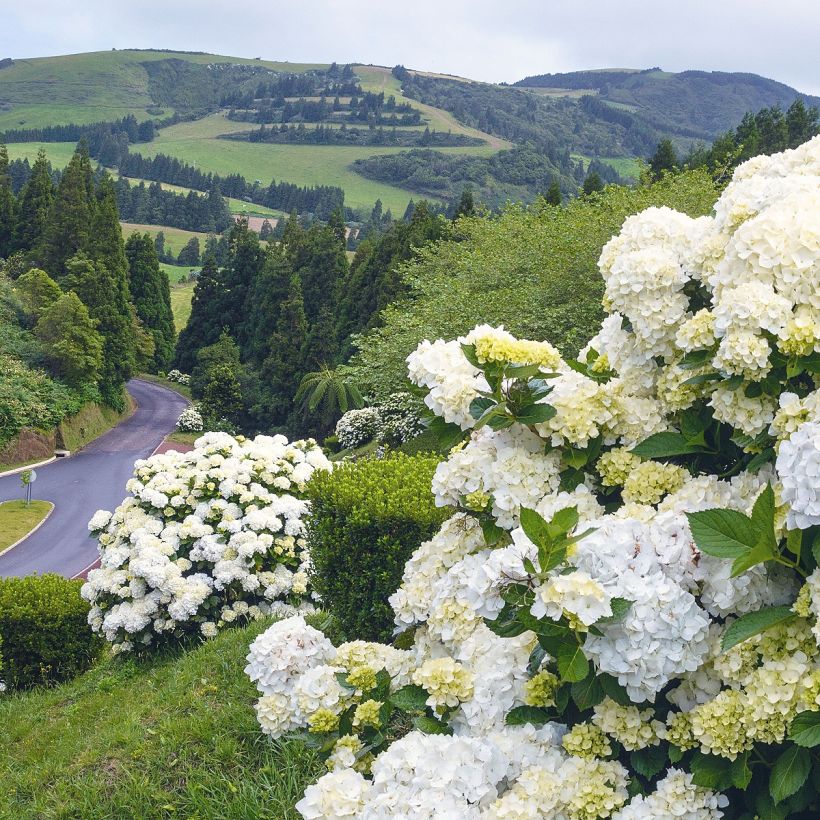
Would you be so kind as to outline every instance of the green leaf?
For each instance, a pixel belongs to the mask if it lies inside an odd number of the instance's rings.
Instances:
[[[788,606],[779,606],[763,609],[743,615],[731,624],[724,633],[722,639],[722,651],[727,651],[741,642],[774,626],[791,620],[796,617]]]
[[[773,448],[766,448],[752,458],[746,466],[747,472],[754,473],[758,471],[762,466],[774,460],[775,452]]]
[[[512,709],[507,715],[505,721],[507,725],[515,726],[527,724],[531,724],[535,726],[540,726],[547,722],[550,718],[549,714],[546,709],[524,705]]]
[[[757,539],[751,520],[740,512],[733,510],[715,508],[687,514],[693,537],[699,550],[706,554],[721,558],[736,559],[757,544]]]
[[[820,745],[820,712],[812,711],[805,711],[796,715],[791,724],[789,731],[789,737],[793,742],[799,746],[807,748],[813,748]]]
[[[630,756],[630,762],[634,770],[644,777],[651,778],[660,772],[664,767],[667,757],[666,750],[660,745],[656,745],[632,752]]]
[[[492,398],[478,397],[471,402],[469,409],[469,411],[472,417],[477,420],[481,418],[488,410],[496,405],[496,401]]]
[[[752,524],[759,537],[764,536],[766,545],[773,551],[777,548],[777,540],[774,529],[775,501],[774,493],[771,484],[767,483],[766,487],[758,496],[754,504],[751,516]]]
[[[634,602],[626,598],[613,597],[610,602],[612,613],[611,615],[599,619],[595,625],[603,625],[617,622],[623,618]]]
[[[752,771],[748,764],[749,752],[744,752],[735,759],[730,768],[730,774],[732,785],[739,789],[744,790],[748,787],[752,777]]]
[[[504,534],[505,531],[495,523],[495,521],[487,517],[481,517],[480,524],[485,542],[488,546],[492,546],[496,544]]]
[[[426,702],[429,695],[421,686],[413,685],[406,685],[391,694],[389,700],[394,706],[403,711],[424,711],[426,708]]]
[[[577,508],[573,506],[560,509],[554,515],[551,520],[547,525],[548,530],[552,538],[557,538],[568,533],[577,526],[579,520],[579,516]]]
[[[476,356],[474,344],[461,344],[462,351],[466,359],[476,368],[482,369],[482,364],[478,360]]]
[[[436,719],[426,716],[418,716],[413,723],[414,727],[425,734],[452,734],[452,729],[445,723]]]
[[[593,707],[598,704],[604,699],[605,695],[594,669],[591,669],[590,672],[584,680],[572,684],[570,688],[570,693],[572,698],[579,710],[583,711]]]
[[[731,763],[728,759],[713,755],[709,755],[695,751],[690,764],[694,784],[708,789],[719,790],[728,786],[730,782],[730,769]]]
[[[720,373],[714,371],[697,375],[685,380],[682,384],[689,385],[698,385],[714,381],[718,381],[723,378]]]
[[[687,353],[677,365],[682,369],[696,369],[704,365],[712,359],[713,353],[711,349],[698,350]]]
[[[632,702],[626,690],[618,681],[615,677],[607,673],[597,675],[606,696],[617,703],[622,706],[631,706]]]
[[[562,679],[569,682],[583,681],[587,676],[589,669],[589,663],[584,655],[580,644],[565,644],[559,648],[556,654],[557,665],[559,673]]]
[[[674,745],[670,744],[668,754],[670,762],[674,764],[678,762],[683,758],[684,752],[678,747]]]
[[[799,790],[806,781],[811,769],[811,754],[804,748],[793,746],[788,748],[783,752],[775,763],[771,771],[769,785],[769,792],[776,805]]]
[[[459,443],[465,436],[465,431],[461,429],[459,425],[452,423],[445,422],[442,417],[437,416],[428,422],[427,427],[436,438],[440,446],[446,450],[451,448]]]
[[[704,452],[707,448],[689,442],[683,434],[672,431],[657,433],[649,437],[632,448],[631,452],[636,455],[645,458],[653,459]]]
[[[761,534],[759,543],[749,551],[735,559],[732,565],[730,577],[736,577],[757,564],[770,560],[776,556],[771,547],[766,542],[766,536]]]
[[[545,422],[549,420],[555,416],[557,412],[556,408],[551,405],[544,403],[538,404],[531,404],[524,407],[519,410],[515,417],[519,423],[527,425],[533,425]]]
[[[513,365],[506,368],[506,376],[511,379],[526,380],[539,374],[540,372],[540,365],[533,364],[531,365]]]

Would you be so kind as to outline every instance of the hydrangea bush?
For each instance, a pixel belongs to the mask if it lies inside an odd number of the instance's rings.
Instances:
[[[374,407],[367,407],[358,409],[352,409],[343,414],[336,424],[335,433],[341,448],[345,449],[358,447],[372,440],[377,436],[381,423],[381,416],[378,409]]]
[[[196,405],[190,405],[183,410],[177,419],[176,426],[179,431],[186,432],[203,432],[203,419],[199,409]]]
[[[607,317],[577,361],[565,361],[550,344],[517,339],[500,328],[481,326],[457,341],[424,342],[408,359],[411,380],[429,391],[425,401],[447,431],[467,437],[438,468],[432,487],[437,503],[460,508],[406,563],[402,587],[391,597],[400,648],[358,643],[336,649],[297,618],[278,624],[254,642],[247,671],[260,687],[259,721],[270,736],[298,730],[327,756],[328,770],[296,806],[304,818],[554,818],[558,820],[819,816],[820,810],[820,568],[820,137],[796,150],[752,160],[739,168],[709,217],[694,219],[662,207],[629,218],[600,256]]]
[[[421,433],[424,428],[413,398],[408,392],[397,392],[376,406],[349,410],[337,422],[335,433],[342,449],[358,447],[374,439],[384,444],[399,445],[405,443]]]
[[[168,372],[166,377],[168,381],[175,382],[185,386],[190,385],[190,375],[182,373],[182,372],[175,368]]]
[[[290,442],[283,436],[258,436],[250,441],[223,433],[209,433],[197,439],[194,450],[183,454],[173,451],[136,462],[133,477],[126,486],[130,494],[114,512],[97,511],[88,528],[99,539],[100,568],[91,570],[81,595],[92,604],[88,622],[121,652],[194,633],[211,638],[223,624],[273,613],[286,615],[310,607],[307,581],[308,555],[305,546],[303,520],[309,505],[302,497],[305,485],[315,470],[327,470],[332,467],[314,440]]]

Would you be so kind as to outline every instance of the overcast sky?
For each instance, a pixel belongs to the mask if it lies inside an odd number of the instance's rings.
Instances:
[[[0,57],[27,57],[131,47],[194,50],[237,56],[308,62],[357,62],[393,65],[457,74],[479,80],[511,82],[531,74],[601,67],[660,67],[673,71],[688,69],[749,71],[782,81],[806,93],[820,94],[820,3],[812,0],[615,0],[349,0],[340,3],[329,0],[245,0],[74,0],[0,0]]]

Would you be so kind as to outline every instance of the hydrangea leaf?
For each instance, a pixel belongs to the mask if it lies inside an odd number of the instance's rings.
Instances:
[[[515,726],[529,724],[536,726],[540,726],[547,722],[550,718],[549,714],[544,708],[535,707],[524,705],[512,709],[507,715],[505,721],[507,725]]]
[[[391,695],[389,699],[392,704],[403,711],[423,711],[426,707],[426,702],[429,694],[420,686],[411,684],[400,688]]]
[[[763,609],[743,615],[731,624],[724,633],[722,640],[722,651],[727,651],[743,641],[776,625],[790,621],[796,617],[789,606],[778,606]]]
[[[800,747],[813,748],[820,745],[820,712],[808,711],[797,714],[792,722],[789,732],[789,738]]]
[[[708,451],[703,445],[691,443],[682,433],[669,431],[660,432],[650,436],[632,448],[631,452],[643,458],[653,459],[700,453]]]
[[[703,511],[686,514],[696,545],[701,552],[718,558],[736,559],[755,546],[758,539],[750,518],[737,511],[726,509],[708,509]]]
[[[581,645],[564,643],[557,649],[556,657],[559,673],[562,679],[569,682],[577,682],[585,679],[589,670],[589,663],[583,652]]]
[[[796,746],[791,746],[784,751],[775,763],[771,771],[769,785],[769,792],[776,805],[797,792],[806,781],[811,769],[811,754],[807,749]]]

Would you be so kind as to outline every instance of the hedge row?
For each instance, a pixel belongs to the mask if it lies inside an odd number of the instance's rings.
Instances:
[[[427,454],[411,456],[396,452],[384,458],[344,462],[331,473],[316,473],[309,484],[307,493],[312,505],[307,522],[309,547],[313,565],[311,584],[321,597],[322,607],[336,618],[348,639],[389,640],[393,625],[393,614],[387,600],[400,584],[404,566],[414,550],[437,531],[447,515],[447,510],[434,507],[430,481],[441,457]]]

